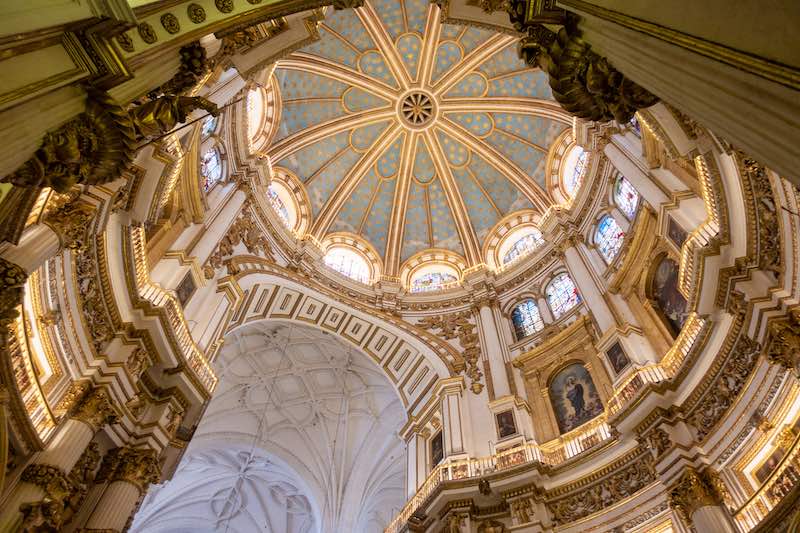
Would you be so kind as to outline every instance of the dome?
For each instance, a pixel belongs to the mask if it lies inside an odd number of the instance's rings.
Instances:
[[[313,220],[308,231],[320,242],[332,233],[349,234],[368,243],[383,261],[383,275],[398,276],[405,261],[435,248],[460,256],[469,267],[486,262],[481,251],[488,235],[505,217],[516,212],[541,214],[554,202],[547,185],[548,152],[559,137],[570,129],[571,118],[553,101],[545,72],[529,68],[518,58],[515,37],[477,28],[441,23],[439,7],[423,2],[373,1],[358,9],[329,12],[319,26],[319,39],[278,62],[271,81],[280,100],[270,147],[265,151],[276,171],[293,177],[305,190]]]

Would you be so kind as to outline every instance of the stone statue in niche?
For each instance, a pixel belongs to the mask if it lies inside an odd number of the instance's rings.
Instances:
[[[549,387],[549,395],[561,434],[566,433],[589,421],[603,412],[603,406],[588,370],[582,364],[574,363],[559,371],[551,381]]]
[[[652,297],[658,309],[663,316],[668,326],[672,331],[673,335],[677,335],[685,324],[688,314],[688,303],[678,289],[678,274],[679,268],[677,262],[665,256],[659,263],[654,274],[652,284]]]

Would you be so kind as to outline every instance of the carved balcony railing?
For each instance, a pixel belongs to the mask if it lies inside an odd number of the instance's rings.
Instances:
[[[385,533],[399,533],[409,519],[426,501],[443,482],[456,480],[475,479],[497,472],[526,465],[533,466],[539,464],[558,465],[601,443],[609,440],[612,436],[610,426],[606,423],[605,415],[579,428],[541,445],[534,442],[524,442],[486,457],[458,459],[439,464],[429,475],[420,487],[385,529]]]
[[[133,276],[128,276],[135,286],[129,287],[132,297],[137,297],[159,316],[161,322],[171,339],[172,344],[209,394],[213,391],[217,383],[217,378],[204,353],[194,342],[183,314],[182,308],[176,298],[169,292],[156,286],[150,282],[148,264],[146,254],[146,240],[143,226],[132,226],[126,239],[127,243],[126,250],[130,255],[127,259],[128,264],[133,267]]]
[[[642,367],[638,369],[616,387],[607,405],[608,416],[613,416],[618,413],[635,398],[650,384],[658,383],[672,378],[676,376],[690,352],[701,347],[702,341],[709,329],[710,323],[695,313],[691,313],[688,318],[676,341],[659,363]]]
[[[749,531],[762,521],[782,499],[790,493],[794,487],[800,483],[800,434],[794,438],[790,451],[786,454],[777,467],[757,491],[734,514],[737,523],[742,531]]]

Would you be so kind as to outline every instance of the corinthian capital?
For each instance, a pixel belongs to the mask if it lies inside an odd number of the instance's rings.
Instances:
[[[796,376],[800,377],[800,322],[795,316],[787,321],[770,323],[769,327],[770,337],[767,353],[768,358],[771,363],[779,365],[793,372]]]
[[[111,401],[107,391],[102,388],[95,388],[85,396],[71,418],[82,421],[88,424],[97,431],[106,424],[110,424],[115,422],[117,418],[117,412]]]
[[[104,461],[100,475],[108,481],[123,481],[131,483],[143,491],[148,484],[158,482],[160,475],[160,468],[155,450],[142,448],[119,447],[109,452]]]
[[[698,472],[693,468],[687,468],[681,478],[670,490],[668,497],[670,506],[682,514],[687,523],[692,524],[691,516],[698,509],[702,507],[719,505],[723,502],[715,487],[713,480],[704,472]]]

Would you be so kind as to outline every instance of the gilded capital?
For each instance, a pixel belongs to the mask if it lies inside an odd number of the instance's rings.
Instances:
[[[135,485],[142,492],[148,484],[158,482],[160,478],[160,468],[155,450],[140,448],[119,447],[109,452],[104,461],[100,475],[108,481],[124,481]]]
[[[88,424],[97,431],[106,424],[110,424],[115,422],[118,416],[116,411],[112,404],[107,391],[102,388],[95,388],[84,397],[72,417]]]
[[[48,214],[44,221],[58,236],[63,248],[78,249],[83,248],[86,237],[86,233],[95,214],[95,208],[92,206],[83,202],[75,201],[69,201],[59,206]]]
[[[693,468],[687,468],[681,478],[670,490],[668,497],[670,506],[682,514],[687,523],[692,524],[691,516],[698,509],[702,507],[720,505],[722,500],[709,476],[704,472],[698,472]]]
[[[771,364],[779,365],[793,372],[796,376],[800,376],[800,323],[795,319],[790,319],[790,321],[774,322],[769,324],[770,339],[767,352],[767,357]]]

